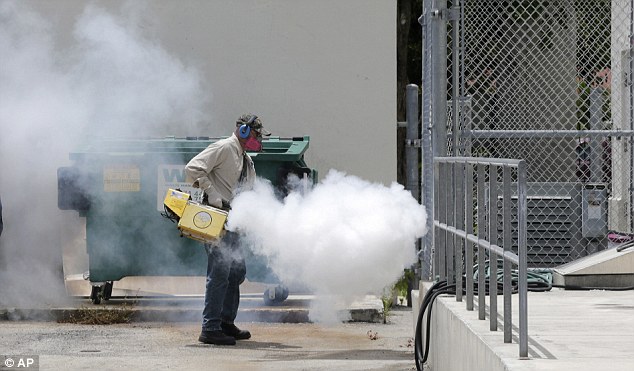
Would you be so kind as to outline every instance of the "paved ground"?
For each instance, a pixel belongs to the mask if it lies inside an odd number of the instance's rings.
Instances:
[[[597,371],[602,370],[619,371],[634,370],[634,291],[607,291],[601,290],[577,291],[554,289],[547,292],[530,292],[528,296],[528,312],[529,360],[519,360],[517,338],[517,313],[513,312],[513,344],[503,343],[503,328],[500,317],[498,331],[490,332],[488,312],[486,320],[478,320],[477,309],[473,312],[466,311],[464,302],[460,303],[456,302],[454,297],[441,298],[442,306],[453,312],[462,324],[462,328],[474,333],[487,345],[504,364],[505,370],[522,371],[534,370],[543,371]],[[518,309],[517,295],[513,295],[513,311]],[[498,299],[498,310],[501,311],[502,299],[501,295]],[[490,300],[487,296],[487,309]]]
[[[554,289],[550,292],[540,293],[530,293],[528,298],[529,312],[528,316],[529,326],[529,355],[533,360],[524,362],[514,357],[506,360],[509,370],[550,370],[557,371],[572,370],[576,371],[587,370],[634,370],[634,291],[605,291],[601,290],[581,291],[571,291]]]
[[[307,322],[311,297],[292,296],[281,306],[263,306],[259,295],[243,296],[238,325],[252,331],[253,338],[234,347],[224,347],[200,344],[197,340],[202,298],[157,299],[113,300],[107,305],[93,306],[88,299],[78,300],[73,307],[17,309],[0,309],[0,362],[3,356],[30,355],[40,356],[40,370],[77,370],[86,369],[121,370],[155,370],[159,369],[198,370],[203,369],[230,370],[414,370],[413,331],[414,312],[406,307],[398,307],[389,313],[387,323],[377,321],[378,303],[370,298],[349,310],[356,322],[325,325]],[[465,326],[476,333],[502,360],[507,370],[576,370],[634,370],[634,291],[569,291],[554,289],[548,293],[529,293],[529,360],[519,360],[516,340],[511,344],[503,344],[501,324],[498,332],[490,333],[488,321],[477,320],[477,312],[468,312],[451,297],[439,299],[462,320]],[[130,312],[133,322],[128,324],[88,325],[73,323],[59,323],[57,319],[96,309],[102,313]],[[513,308],[518,308],[515,294]]]
[[[213,369],[218,370],[414,370],[412,310],[405,307],[398,307],[389,312],[387,323],[365,322],[350,322],[327,326],[311,323],[274,323],[243,321],[237,324],[250,330],[253,335],[252,339],[238,342],[237,346],[227,347],[200,344],[197,340],[200,329],[198,319],[191,321],[181,316],[178,321],[162,322],[135,322],[127,324],[97,325],[85,325],[70,323],[59,323],[54,320],[35,321],[29,320],[9,320],[16,312],[4,312],[5,321],[0,321],[0,356],[39,355],[40,370],[75,370],[90,369],[111,370],[160,370],[164,369],[187,370]]]

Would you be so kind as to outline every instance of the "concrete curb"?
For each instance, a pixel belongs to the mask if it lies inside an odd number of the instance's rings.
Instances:
[[[10,308],[0,309],[0,321],[45,321],[72,322],[87,316],[94,318],[104,318],[111,323],[120,318],[124,322],[200,322],[203,305],[201,298],[183,298],[179,299],[143,298],[139,299],[113,298],[105,304],[93,305],[88,299],[83,299],[64,307],[36,308]],[[310,298],[301,297],[297,298],[290,298],[283,303],[273,306],[264,306],[260,298],[256,299],[247,297],[242,299],[241,305],[236,320],[240,322],[303,323],[310,323]],[[359,303],[355,303],[351,308],[337,311],[337,314],[343,318],[349,318],[349,322],[358,322],[379,323],[383,322],[383,309],[381,299],[367,299]]]

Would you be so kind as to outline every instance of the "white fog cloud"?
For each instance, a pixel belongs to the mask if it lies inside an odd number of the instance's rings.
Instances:
[[[0,194],[2,198],[5,228],[0,240],[0,304],[44,304],[63,300],[60,236],[63,213],[57,208],[57,168],[69,164],[68,155],[87,143],[92,138],[115,137],[162,137],[169,134],[184,136],[191,133],[208,132],[209,112],[203,111],[209,100],[209,93],[198,72],[184,61],[166,51],[157,41],[145,34],[140,26],[140,2],[127,3],[116,16],[96,6],[88,5],[74,22],[71,35],[61,35],[50,14],[41,14],[30,8],[30,1],[4,1],[0,2],[0,132]],[[67,47],[61,48],[55,41],[60,37],[72,40]],[[151,15],[147,11],[146,21],[151,22]]]
[[[228,228],[243,231],[253,242],[255,251],[267,257],[272,271],[284,282],[305,285],[316,293],[316,302],[311,314],[314,321],[334,318],[335,302],[345,305],[368,294],[381,294],[384,289],[400,278],[404,270],[416,262],[415,241],[425,233],[426,215],[424,208],[400,185],[395,183],[388,188],[381,184],[367,182],[357,177],[331,170],[324,179],[308,192],[293,192],[283,200],[278,200],[269,182],[259,181],[253,191],[241,193],[232,203],[232,210],[229,216]]]

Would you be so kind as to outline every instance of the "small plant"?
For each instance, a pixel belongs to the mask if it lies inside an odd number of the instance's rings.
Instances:
[[[406,297],[408,292],[409,284],[414,278],[414,272],[411,270],[405,270],[405,271],[399,280],[394,283],[390,288],[385,289],[381,298],[383,305],[383,322],[387,324],[387,319],[391,314],[392,307],[398,303],[395,301],[400,301],[401,306],[403,303],[403,299],[399,300],[399,296],[402,297]]]
[[[394,284],[394,288],[398,296],[406,297],[407,295],[410,282],[414,280],[414,272],[411,270],[405,270],[405,271],[402,277]]]
[[[387,319],[391,314],[391,309],[393,304],[392,295],[386,295],[384,294],[381,298],[383,305],[383,323],[385,324],[387,323]]]

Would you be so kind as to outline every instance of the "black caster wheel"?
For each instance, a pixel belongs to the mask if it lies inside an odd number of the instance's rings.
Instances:
[[[279,285],[274,288],[274,294],[272,296],[270,289],[266,289],[263,295],[263,298],[265,305],[279,305],[287,299],[289,295],[289,290],[286,286]]]
[[[103,287],[103,300],[107,300],[106,301],[110,299],[112,295],[113,283],[112,281],[107,281]]]
[[[103,296],[103,291],[102,293],[103,286],[92,286],[92,288],[90,298],[92,302],[92,303],[97,305],[100,304]]]

